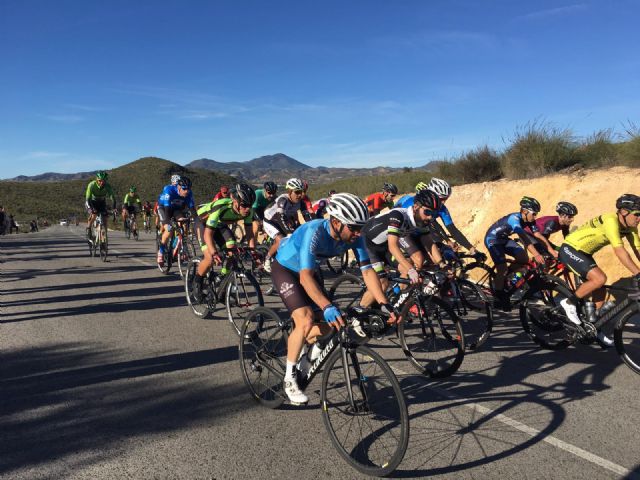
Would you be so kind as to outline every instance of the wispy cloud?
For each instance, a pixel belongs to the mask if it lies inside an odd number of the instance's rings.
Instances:
[[[24,160],[47,159],[53,159],[67,157],[69,154],[65,152],[40,151],[33,151],[25,154],[22,158]]]
[[[225,118],[229,116],[229,114],[224,112],[207,112],[203,111],[199,112],[193,111],[195,112],[186,112],[179,115],[179,118],[183,119],[200,120],[217,119],[221,118]]]
[[[542,20],[557,17],[571,15],[575,13],[583,11],[587,9],[588,5],[584,3],[570,5],[542,10],[515,17],[515,20]]]

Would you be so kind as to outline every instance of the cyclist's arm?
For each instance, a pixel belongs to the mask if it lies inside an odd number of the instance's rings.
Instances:
[[[396,235],[390,233],[388,236],[388,251],[392,254],[399,264],[403,266],[407,271],[416,268],[413,263],[406,258],[403,253],[400,246],[400,237]]]
[[[245,237],[247,241],[249,248],[254,249],[255,249],[256,245],[255,239],[252,226],[251,227],[251,223],[247,224],[248,223],[244,222]],[[254,216],[251,213],[250,217]]]
[[[640,274],[640,269],[632,259],[630,255],[626,249],[622,246],[613,247],[615,253],[620,262],[634,275]],[[634,250],[637,257],[638,257],[638,252],[634,245]]]
[[[558,252],[556,252],[556,251],[547,239],[540,232],[536,232],[532,234],[537,240],[545,246],[549,254],[550,254],[554,257],[558,257]],[[538,252],[539,254],[543,254],[543,252]]]
[[[112,209],[115,210],[116,208],[116,198],[114,193],[113,190],[109,184],[106,184],[107,194],[112,200]]]
[[[475,250],[473,246],[463,233],[456,227],[454,223],[450,223],[452,224],[446,226],[447,231],[448,231],[451,238],[452,238],[459,244],[467,250]]]

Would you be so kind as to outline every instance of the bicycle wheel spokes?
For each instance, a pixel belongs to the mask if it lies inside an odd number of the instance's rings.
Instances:
[[[283,322],[274,311],[264,307],[259,307],[247,316],[241,330],[239,352],[242,375],[245,383],[255,400],[270,408],[278,408],[285,400],[283,382],[286,366],[287,341],[290,322]]]
[[[493,313],[492,304],[484,294],[480,286],[468,280],[457,280],[457,293],[459,297],[456,301],[455,313],[459,316],[462,322],[465,339],[465,345],[468,350],[475,350],[485,343],[489,336],[493,325]]]
[[[403,321],[399,325],[398,331],[404,352],[411,364],[419,371],[425,375],[434,378],[440,378],[449,376],[456,372],[464,359],[464,335],[458,317],[450,306],[438,298],[429,298],[422,301],[412,299],[406,302],[402,311]]]
[[[246,317],[251,311],[260,306],[265,306],[259,284],[251,274],[247,273],[233,273],[226,290],[226,294],[225,302],[228,318],[237,334],[240,335],[242,326]]]
[[[394,471],[402,460],[408,444],[409,428],[407,409],[401,389],[395,376],[384,360],[368,347],[358,346],[343,356],[341,349],[337,349],[328,360],[323,375],[321,399],[323,419],[333,444],[343,458],[358,471],[370,475],[386,475]]]
[[[614,332],[614,337],[616,348],[622,359],[628,367],[632,369],[635,373],[640,374],[640,319],[637,312],[632,311],[625,314],[620,322],[619,327]]]
[[[185,280],[185,291],[188,303],[194,314],[201,318],[206,318],[212,309],[209,308],[207,298],[210,293],[208,280],[207,278],[203,279],[203,298],[196,299],[193,290],[193,285],[195,274],[198,268],[199,260],[192,260],[188,265],[186,269]]]
[[[545,348],[556,350],[564,349],[572,343],[571,334],[567,329],[569,322],[563,309],[560,305],[560,301],[570,296],[570,292],[560,285],[553,282],[547,282],[527,291],[520,307],[520,319],[524,330],[534,342]]]

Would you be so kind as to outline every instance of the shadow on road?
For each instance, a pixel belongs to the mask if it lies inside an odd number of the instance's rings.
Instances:
[[[72,470],[74,460],[86,465],[110,457],[109,449],[132,438],[185,429],[195,424],[213,424],[222,417],[251,407],[238,403],[237,396],[246,392],[241,384],[228,384],[215,387],[203,380],[204,376],[170,375],[194,368],[203,368],[237,359],[237,347],[229,347],[125,361],[118,361],[121,352],[101,349],[100,345],[82,344],[59,344],[30,349],[0,352],[0,390],[2,394],[0,405],[0,477],[20,469],[30,469],[70,457],[63,467]]]

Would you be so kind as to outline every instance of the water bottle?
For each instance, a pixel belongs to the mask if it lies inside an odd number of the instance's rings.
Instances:
[[[595,303],[590,301],[586,302],[585,303],[585,310],[587,321],[591,322],[589,323],[594,323],[596,319],[596,310]]]
[[[607,313],[615,307],[616,303],[612,301],[608,301],[603,304],[603,306],[598,310],[597,315],[600,317],[604,316]]]
[[[398,284],[394,284],[392,288],[393,294],[398,295],[399,295],[401,290]]]
[[[524,283],[525,282],[524,275],[522,272],[518,271],[519,272],[515,272],[512,278],[510,284],[511,282],[512,287],[516,288],[516,289],[521,287]]]
[[[178,241],[178,239],[177,237],[173,237],[172,241],[171,242],[171,247],[173,250],[176,246]]]

